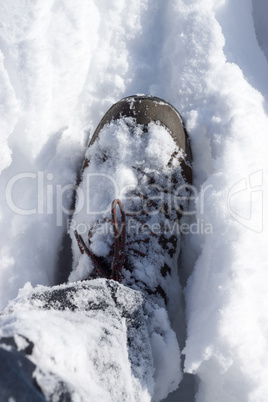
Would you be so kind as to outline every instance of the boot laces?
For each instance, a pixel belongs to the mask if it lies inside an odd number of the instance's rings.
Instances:
[[[104,221],[112,223],[114,239],[114,246],[109,255],[114,254],[111,268],[107,267],[106,265],[99,262],[100,258],[95,255],[85,243],[81,235],[75,229],[74,232],[81,254],[85,253],[90,257],[98,277],[110,279],[120,282],[122,282],[122,271],[126,257],[126,245],[128,248],[128,252],[131,252],[142,257],[146,256],[141,250],[136,247],[129,247],[133,245],[133,241],[126,243],[126,216],[131,216],[131,219],[143,225],[146,225],[146,219],[148,216],[148,211],[141,211],[137,214],[133,214],[126,213],[122,201],[118,199],[114,199],[111,205],[111,212],[112,220],[104,218]],[[140,197],[140,199],[149,201],[151,207],[156,207],[157,203],[148,196],[136,191],[131,195]],[[133,167],[148,178],[150,183],[154,183],[155,179],[149,174],[136,167]],[[121,215],[121,226],[119,227],[118,223],[116,209],[118,205]],[[158,237],[148,226],[147,236],[152,237]],[[177,153],[175,151],[171,156],[168,166],[172,166],[172,161],[177,157]],[[164,244],[163,236],[160,236],[159,242],[162,243],[165,249],[166,244]],[[141,242],[146,243],[145,239],[141,240],[136,238],[135,243],[139,243]],[[92,233],[90,229],[88,236],[89,244]],[[176,248],[176,241],[173,247]],[[172,240],[171,237],[167,242]]]
[[[109,279],[112,279],[116,281],[121,282],[122,278],[122,269],[124,264],[125,258],[125,249],[126,227],[126,216],[124,207],[122,202],[118,199],[114,199],[111,205],[111,209],[112,221],[114,237],[114,255],[111,270],[109,271],[105,268],[99,264],[96,256],[85,243],[81,235],[75,229],[74,233],[81,253],[82,254],[86,253],[90,257],[98,276]],[[121,214],[121,225],[119,229],[117,218],[116,209],[117,205],[119,207]]]

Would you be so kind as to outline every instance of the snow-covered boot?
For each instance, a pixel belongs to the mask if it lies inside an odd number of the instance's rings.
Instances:
[[[191,155],[189,141],[180,115],[173,106],[159,98],[147,96],[132,96],[123,99],[111,107],[100,122],[91,140],[87,151],[80,185],[77,191],[76,207],[70,227],[70,232],[73,242],[73,268],[69,280],[74,281],[100,277],[116,280],[130,287],[151,295],[159,303],[167,303],[176,291],[178,259],[180,248],[180,224],[185,214],[189,195],[189,185],[191,181]]]

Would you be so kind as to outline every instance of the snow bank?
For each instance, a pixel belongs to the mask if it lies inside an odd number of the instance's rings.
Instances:
[[[14,1],[10,5],[0,4],[2,22],[0,28],[2,56],[1,95],[1,167],[6,168],[0,179],[3,189],[9,184],[6,194],[1,195],[1,233],[0,306],[4,306],[9,299],[14,297],[21,286],[29,279],[34,286],[39,283],[52,285],[57,279],[57,259],[62,237],[67,228],[66,215],[62,216],[62,208],[68,211],[77,173],[80,168],[89,134],[97,124],[100,117],[112,103],[122,96],[125,86],[123,77],[128,68],[126,39],[132,37],[139,28],[138,17],[140,6],[134,4],[129,7],[123,2],[102,2],[98,9],[94,2],[79,1],[74,4],[67,0],[59,3],[36,1]]]
[[[224,14],[226,19],[231,13],[233,20],[240,15],[232,13],[232,8],[227,7],[214,13],[205,9],[204,4],[196,4],[185,7],[187,26],[179,31],[195,58],[191,57],[185,70],[179,73],[177,87],[173,86],[173,92],[185,88],[181,94],[181,105],[187,120],[187,126],[191,135],[193,151],[195,184],[201,190],[196,203],[197,219],[211,225],[214,231],[210,236],[202,233],[192,235],[190,243],[199,256],[186,290],[188,326],[188,337],[185,350],[185,367],[188,372],[197,373],[201,380],[197,401],[265,401],[267,396],[267,362],[264,351],[268,349],[267,338],[267,308],[266,283],[268,279],[266,265],[267,257],[267,228],[265,224],[267,217],[267,206],[265,190],[267,186],[268,166],[266,157],[268,120],[264,108],[264,97],[249,84],[254,81],[249,72],[255,72],[257,82],[260,68],[268,70],[248,22],[252,20],[250,4],[243,4],[246,26],[236,33],[237,29],[228,31],[228,37],[232,37],[232,43],[225,42],[217,20],[217,13]],[[222,50],[228,55],[235,50],[234,44],[240,40],[239,35],[248,28],[248,42],[263,64],[255,67],[245,61],[246,55],[239,61],[240,65],[229,62]],[[232,58],[239,57],[239,53],[235,52]]]

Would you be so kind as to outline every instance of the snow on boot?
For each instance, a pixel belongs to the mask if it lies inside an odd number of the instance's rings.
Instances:
[[[100,277],[104,277],[121,282],[125,285],[150,295],[161,305],[170,301],[176,292],[178,258],[180,250],[180,222],[187,208],[191,178],[191,155],[189,141],[180,115],[171,105],[159,98],[147,96],[132,96],[123,99],[111,107],[99,124],[91,140],[86,154],[81,181],[77,191],[76,208],[70,226],[70,232],[73,242],[73,268],[69,280],[74,281]]]

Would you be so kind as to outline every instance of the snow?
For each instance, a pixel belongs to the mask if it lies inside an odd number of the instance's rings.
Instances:
[[[84,261],[78,264],[81,254],[74,235],[75,229],[87,242],[87,235],[90,229],[91,235],[91,251],[97,256],[101,256],[113,260],[109,255],[114,239],[113,229],[111,222],[111,200],[120,199],[123,203],[127,219],[126,225],[127,241],[130,245],[126,250],[133,271],[127,283],[135,286],[134,279],[141,281],[150,289],[156,289],[159,284],[168,293],[167,285],[160,272],[161,266],[164,266],[164,257],[161,246],[150,233],[151,231],[158,235],[160,231],[160,227],[164,228],[167,221],[172,228],[176,215],[171,213],[174,209],[175,198],[169,195],[173,193],[172,180],[177,179],[177,196],[187,196],[184,188],[179,192],[179,185],[183,186],[179,158],[181,154],[169,132],[162,125],[152,122],[148,124],[148,131],[144,134],[142,125],[137,125],[133,118],[129,117],[114,121],[104,126],[99,135],[98,140],[86,151],[86,158],[91,162],[84,170],[81,184],[77,193],[76,208],[70,223],[70,235],[73,240],[73,268],[69,280],[74,281],[86,279],[88,271],[83,269]],[[170,221],[166,220],[163,214],[158,213],[162,206],[162,202],[169,202],[173,204],[170,208]],[[141,258],[132,252],[137,249],[133,244],[138,244],[139,251],[146,256]],[[168,167],[171,156],[175,151],[179,154]],[[140,216],[142,211],[149,212],[146,221]],[[154,179],[155,183],[148,184],[148,177]],[[151,205],[147,198],[153,199],[155,206]],[[166,196],[159,191],[170,190]],[[167,238],[173,234],[172,229],[167,234]],[[177,260],[174,256],[173,265],[177,265]],[[165,175],[159,178],[158,171]],[[122,276],[129,275],[129,269]],[[173,294],[178,291],[174,285]],[[146,236],[151,243],[145,241]],[[162,265],[157,263],[162,260]]]
[[[62,213],[62,204],[67,211],[71,204],[71,193],[84,157],[87,142],[106,110],[122,97],[138,93],[152,94],[170,102],[180,111],[186,123],[192,144],[194,184],[198,191],[193,222],[199,222],[199,229],[185,238],[180,270],[182,284],[191,275],[185,288],[187,331],[185,350],[185,371],[198,377],[196,401],[267,401],[268,348],[267,251],[267,189],[268,165],[267,158],[268,36],[266,19],[268,8],[266,0],[238,0],[234,2],[223,0],[171,0],[167,2],[112,0],[43,1],[16,0],[0,3],[0,121],[1,135],[0,182],[2,190],[0,197],[1,240],[0,255],[0,305],[3,309],[27,282],[46,286],[58,283],[58,262],[63,236],[66,232],[68,213]],[[213,228],[210,234],[201,231],[201,222]],[[71,264],[70,260],[65,275],[67,280]],[[193,400],[193,392],[188,394],[187,401]],[[83,274],[87,268],[85,264],[80,268]]]
[[[141,294],[115,282],[110,283],[105,279],[98,279],[94,281],[79,282],[75,285],[62,285],[51,288],[40,286],[34,289],[28,284],[24,287],[15,300],[9,304],[6,311],[0,318],[0,335],[6,339],[13,336],[19,351],[29,346],[29,338],[34,346],[30,358],[38,367],[34,374],[47,400],[55,400],[70,399],[74,401],[100,400],[111,401],[149,401],[153,399],[157,402],[177,387],[181,377],[180,364],[180,354],[175,334],[171,329],[166,310],[156,305],[150,300],[145,300]],[[62,305],[62,297],[66,305]],[[155,360],[153,365],[151,359]]]

